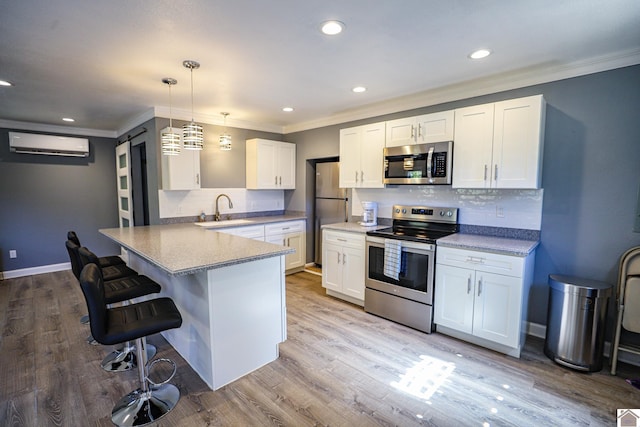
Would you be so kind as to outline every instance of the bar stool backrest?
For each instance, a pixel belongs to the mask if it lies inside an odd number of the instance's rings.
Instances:
[[[67,234],[67,238],[73,242],[78,246],[80,247],[81,245],[78,237],[75,231],[69,231]]]
[[[107,331],[107,306],[104,291],[104,285],[99,267],[95,264],[89,262],[82,270],[80,277],[80,283],[87,305],[90,321],[91,333],[95,340],[101,344],[105,344],[105,335]]]
[[[83,265],[79,253],[79,246],[72,241],[67,239],[66,246],[69,256],[73,274],[79,280]]]

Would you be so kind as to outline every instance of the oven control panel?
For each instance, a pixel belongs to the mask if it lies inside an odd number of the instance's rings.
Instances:
[[[444,207],[407,206],[403,205],[393,205],[392,219],[428,221],[453,223],[457,223],[458,208]]]

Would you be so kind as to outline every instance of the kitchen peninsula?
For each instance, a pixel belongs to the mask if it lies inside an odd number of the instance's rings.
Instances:
[[[182,314],[183,322],[181,328],[164,332],[163,335],[209,386],[215,390],[278,358],[279,344],[286,339],[285,255],[294,251],[290,248],[206,229],[192,224],[173,224],[138,227],[101,229],[101,233],[125,248],[128,254],[128,264],[137,271],[154,279],[162,286],[161,296],[171,297]]]

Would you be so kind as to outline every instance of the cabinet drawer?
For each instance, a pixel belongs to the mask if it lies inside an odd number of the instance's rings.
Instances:
[[[254,226],[247,226],[235,227],[223,228],[215,231],[218,231],[224,233],[252,239],[256,240],[260,240],[264,241],[265,234],[264,233],[264,226],[260,225]]]
[[[340,232],[329,230],[323,230],[323,238],[324,242],[328,243],[332,243],[338,245],[346,247],[350,247],[358,249],[364,249],[365,245],[365,234],[356,233]]]
[[[274,235],[279,234],[298,233],[304,231],[304,221],[292,221],[288,222],[285,222],[265,225],[265,232],[266,236]]]
[[[515,277],[522,277],[523,273],[525,258],[479,251],[444,247],[437,246],[436,263],[446,265],[505,275]]]

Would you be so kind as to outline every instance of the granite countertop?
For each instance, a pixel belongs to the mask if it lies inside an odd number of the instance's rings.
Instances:
[[[531,253],[538,245],[539,241],[526,240],[473,234],[456,233],[437,240],[438,246],[475,250],[515,256],[525,257]]]
[[[191,222],[182,224],[158,225],[138,227],[99,229],[100,233],[172,275],[184,275],[251,261],[294,253],[294,249],[270,243],[250,239],[225,233],[220,233],[200,227],[195,227]]]
[[[358,233],[365,233],[369,231],[373,231],[384,228],[388,228],[389,225],[363,226],[356,222],[343,222],[339,223],[329,224],[322,225],[321,229],[327,229],[339,231],[344,231]]]
[[[296,214],[286,214],[282,215],[253,217],[238,219],[215,221],[198,222],[194,223],[196,226],[212,229],[227,228],[231,227],[244,226],[260,225],[297,220],[306,220],[306,215]]]

